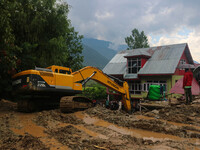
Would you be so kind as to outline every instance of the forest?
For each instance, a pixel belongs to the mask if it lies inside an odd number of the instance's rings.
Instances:
[[[70,6],[65,2],[58,2],[55,0],[1,0],[0,3],[0,80],[0,97],[10,96],[11,86],[11,79],[12,75],[20,71],[28,69],[32,69],[36,66],[43,67],[47,67],[51,65],[59,65],[69,67],[74,71],[82,68],[83,56],[81,55],[83,48],[82,44],[82,40],[83,36],[78,33],[74,28],[71,23],[70,19],[68,18],[68,14],[71,6]]]

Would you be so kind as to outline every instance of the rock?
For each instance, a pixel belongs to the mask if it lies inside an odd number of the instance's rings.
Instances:
[[[155,109],[152,111],[151,112],[155,114],[159,114],[159,111]]]

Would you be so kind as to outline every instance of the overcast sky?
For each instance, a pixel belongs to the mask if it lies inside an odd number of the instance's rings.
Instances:
[[[113,48],[119,44],[125,44],[124,39],[127,35],[128,37],[131,33],[132,29],[136,28],[140,31],[143,30],[148,37],[150,46],[156,46],[180,43],[188,43],[193,59],[200,62],[200,0],[65,0],[71,6],[69,15],[69,19],[71,20],[72,24],[78,32],[86,37],[109,41],[114,42]]]

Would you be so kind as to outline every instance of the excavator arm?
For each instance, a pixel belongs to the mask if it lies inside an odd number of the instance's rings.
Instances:
[[[131,112],[131,107],[130,96],[128,83],[125,81],[123,82],[123,86],[121,86],[117,83],[114,81],[104,73],[100,70],[97,68],[89,66],[86,67],[82,69],[72,73],[72,74],[74,78],[74,83],[82,82],[82,84],[84,84],[90,79],[94,80],[113,90],[117,92],[122,95],[122,101],[124,105],[127,112]]]

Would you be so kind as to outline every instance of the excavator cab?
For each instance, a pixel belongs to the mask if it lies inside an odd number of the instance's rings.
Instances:
[[[69,76],[72,72],[72,69],[71,68],[58,66],[53,65],[48,67],[47,68],[47,69],[51,69],[54,73],[69,74]]]

